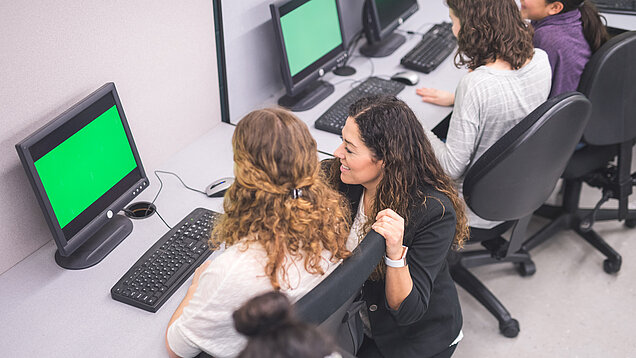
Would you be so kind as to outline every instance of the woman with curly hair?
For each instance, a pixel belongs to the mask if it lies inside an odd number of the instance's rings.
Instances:
[[[551,70],[547,55],[542,49],[534,49],[532,41],[532,30],[524,21],[514,0],[447,0],[453,33],[457,37],[458,49],[455,59],[456,66],[467,66],[470,71],[460,81],[454,95],[443,91],[423,88],[416,90],[424,101],[442,105],[455,105],[449,122],[447,133],[435,130],[437,134],[445,138],[445,144],[432,131],[427,133],[440,164],[451,177],[461,183],[468,168],[494,143],[532,111],[547,100],[551,86]],[[491,228],[500,223],[485,220],[469,211],[470,227]]]
[[[329,187],[322,178],[315,141],[311,136],[306,125],[289,112],[281,109],[265,109],[251,112],[238,123],[232,139],[235,181],[225,195],[223,214],[213,230],[210,246],[215,247],[224,244],[226,249],[211,262],[207,262],[197,269],[187,294],[170,321],[166,334],[166,345],[171,356],[190,357],[204,351],[218,358],[236,356],[244,347],[246,339],[236,332],[232,323],[232,312],[251,297],[273,289],[284,292],[294,301],[305,295],[351,254],[346,245],[349,230],[348,210],[343,204],[341,195]]]
[[[365,340],[357,357],[450,357],[461,337],[462,315],[457,293],[446,259],[451,247],[460,248],[469,235],[463,203],[450,177],[446,175],[436,158],[421,125],[410,108],[403,102],[392,96],[364,98],[351,105],[342,134],[343,142],[334,153],[336,159],[324,164],[329,179],[349,200],[353,223],[349,240],[361,240],[371,228],[386,238],[386,255],[363,288],[363,298],[368,305],[364,315],[367,327]]]

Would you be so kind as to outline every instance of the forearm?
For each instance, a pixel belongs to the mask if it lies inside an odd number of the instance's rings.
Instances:
[[[408,266],[397,268],[387,267],[385,282],[385,293],[388,305],[391,309],[396,310],[399,308],[402,303],[410,293],[413,288],[413,283]]]
[[[191,285],[186,294],[186,295],[173,314],[168,324],[166,331],[166,336],[165,341],[167,350],[170,358],[181,358],[173,352],[169,345],[167,335],[169,327],[182,315],[183,311],[188,305],[191,299],[196,291],[196,287],[193,285]]]

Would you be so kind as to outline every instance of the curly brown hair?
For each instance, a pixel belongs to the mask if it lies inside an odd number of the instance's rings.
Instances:
[[[425,204],[428,199],[437,200],[437,198],[427,197],[420,190],[422,184],[430,186],[447,196],[452,203],[456,216],[456,225],[452,248],[459,250],[469,236],[469,232],[464,201],[459,195],[455,183],[445,172],[435,156],[434,151],[420,123],[411,109],[407,104],[393,96],[373,96],[359,100],[350,106],[348,116],[353,118],[358,126],[363,143],[369,148],[376,160],[383,160],[382,177],[378,185],[371,212],[364,215],[374,219],[381,210],[390,208],[406,220],[404,225],[408,225],[409,206]],[[337,158],[331,163],[328,179],[333,183],[338,182],[340,162]],[[370,278],[377,279],[384,277],[385,268],[383,261]],[[373,224],[373,220],[367,220],[362,229],[364,233],[368,232]]]
[[[447,0],[447,4],[454,14],[460,21],[461,27],[457,36],[458,51],[455,57],[455,63],[457,67],[465,65],[472,70],[491,62],[501,59],[509,63],[513,69],[520,69],[533,55],[534,47],[532,41],[533,31],[522,18],[519,9],[514,0]]]
[[[317,154],[317,146],[306,125],[291,113],[282,109],[263,109],[250,112],[237,124],[232,140],[234,155],[235,181],[224,196],[224,212],[214,229],[210,241],[212,248],[224,242],[228,246],[241,242],[246,245],[240,249],[246,250],[252,243],[260,243],[267,253],[268,261],[265,267],[265,273],[269,278],[273,288],[277,290],[281,288],[281,281],[289,285],[285,262],[288,255],[295,259],[304,259],[304,266],[308,273],[323,274],[323,250],[330,251],[332,263],[351,255],[345,246],[349,230],[349,209],[344,205],[342,196],[326,184],[320,170]],[[291,195],[295,188],[301,196],[295,198]]]

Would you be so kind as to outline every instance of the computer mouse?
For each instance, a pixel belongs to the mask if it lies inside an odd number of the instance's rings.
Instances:
[[[227,189],[232,185],[234,181],[234,177],[225,177],[217,180],[213,182],[207,186],[205,192],[207,196],[212,197],[223,197]]]
[[[403,83],[407,85],[416,85],[419,81],[419,76],[416,72],[410,71],[402,71],[395,74],[391,77],[391,80],[397,81]]]

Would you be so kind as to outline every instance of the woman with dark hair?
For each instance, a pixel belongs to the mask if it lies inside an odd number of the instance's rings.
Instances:
[[[225,250],[213,260],[198,268],[186,296],[170,320],[166,335],[166,345],[171,356],[192,357],[204,351],[218,358],[236,356],[245,344],[245,339],[234,330],[231,313],[254,295],[274,289],[284,292],[293,300],[297,300],[313,288],[351,253],[346,247],[349,228],[347,207],[342,204],[342,196],[324,182],[318,161],[316,143],[305,124],[289,112],[281,109],[265,109],[251,112],[237,124],[232,138],[235,181],[225,194],[223,214],[215,226],[210,242],[210,248],[225,244]]]
[[[448,124],[445,144],[432,131],[427,133],[439,161],[446,172],[461,184],[466,171],[488,148],[548,98],[551,84],[551,70],[547,55],[542,49],[534,49],[532,42],[532,30],[524,21],[514,0],[447,0],[453,32],[457,38],[458,46],[455,62],[457,66],[467,66],[470,72],[461,79],[454,95],[436,90],[430,93],[425,89],[418,90],[424,101],[447,104],[454,102],[454,109]],[[472,227],[491,228],[499,224],[480,218],[469,210],[469,222]]]
[[[523,17],[530,20],[534,30],[533,44],[536,48],[540,48],[547,52],[552,69],[553,76],[550,97],[577,89],[581,75],[592,54],[597,50],[609,39],[609,35],[594,4],[588,0],[521,0],[521,13]]]
[[[455,286],[450,275],[446,257],[451,247],[461,247],[468,234],[463,202],[459,196],[453,182],[445,173],[435,157],[421,125],[410,108],[403,102],[394,97],[372,97],[357,101],[350,108],[342,134],[343,142],[335,151],[335,159],[325,165],[328,169],[328,179],[349,199],[353,222],[349,240],[361,240],[371,228],[382,235],[386,242],[386,255],[363,288],[363,298],[368,305],[363,317],[369,329],[358,357],[449,357],[461,338],[462,315]]]
[[[248,341],[244,349],[236,358],[261,358],[265,357],[274,358],[342,358],[340,354],[336,352],[336,346],[329,338],[317,330],[314,326],[301,322],[293,315],[291,303],[285,295],[275,290],[255,297],[249,300],[233,313],[234,326],[238,332],[248,337]]]

